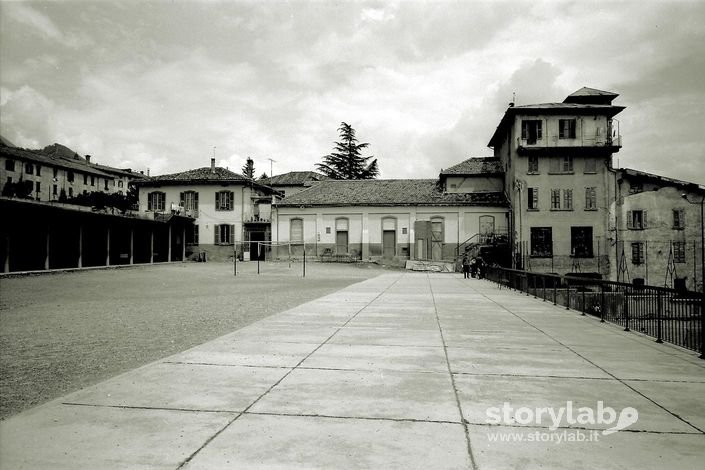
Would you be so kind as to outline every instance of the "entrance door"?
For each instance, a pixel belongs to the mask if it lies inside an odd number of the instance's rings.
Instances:
[[[265,251],[266,247],[256,242],[265,242],[265,232],[249,232],[250,246],[250,260],[265,260]]]
[[[396,232],[393,230],[384,230],[383,233],[383,258],[394,258],[396,254]]]
[[[479,217],[479,224],[480,242],[484,244],[489,242],[492,234],[494,234],[495,228],[495,220],[493,216],[485,215]]]
[[[432,260],[436,261],[438,260],[442,260],[443,238],[443,219],[432,219],[431,224],[431,252]]]
[[[336,254],[348,254],[348,231],[336,231]]]

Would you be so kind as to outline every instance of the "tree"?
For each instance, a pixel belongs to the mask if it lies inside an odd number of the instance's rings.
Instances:
[[[259,179],[264,179],[268,178],[268,176],[266,172],[263,172]]]
[[[246,161],[246,164],[242,167],[242,171],[243,175],[251,179],[255,179],[254,178],[255,173],[254,162],[252,158],[248,157]]]
[[[359,143],[355,135],[355,131],[348,123],[342,122],[339,130],[341,142],[335,142],[334,151],[330,154],[323,157],[323,163],[316,164],[317,170],[329,177],[335,179],[373,179],[378,176],[377,158],[368,163],[372,156],[362,157],[362,150],[368,147],[370,143]]]

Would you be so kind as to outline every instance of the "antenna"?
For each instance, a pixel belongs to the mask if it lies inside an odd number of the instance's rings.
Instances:
[[[215,158],[216,154],[216,146],[214,146],[213,149],[213,158]]]
[[[275,162],[277,161],[271,158],[268,158],[268,159],[270,162],[270,178],[273,177],[273,162]]]

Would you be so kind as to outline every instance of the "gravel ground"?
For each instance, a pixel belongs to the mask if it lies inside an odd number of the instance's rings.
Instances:
[[[0,419],[4,419],[23,410],[145,364],[187,349],[243,327],[265,317],[382,273],[382,269],[374,265],[352,265],[307,263],[306,278],[302,277],[301,264],[275,263],[262,264],[260,276],[255,262],[238,263],[238,277],[233,277],[232,265],[225,263],[192,263],[134,267],[123,269],[47,274],[0,279]]]

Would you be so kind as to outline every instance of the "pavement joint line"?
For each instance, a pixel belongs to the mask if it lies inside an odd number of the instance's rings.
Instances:
[[[215,410],[199,409],[185,408],[163,407],[138,406],[134,405],[119,405],[99,404],[91,403],[69,402],[61,402],[61,405],[70,406],[92,407],[97,408],[107,408],[122,409],[145,410],[170,411],[198,413],[208,413],[231,414],[241,414],[242,410]]]
[[[433,302],[436,320],[441,337],[447,369],[451,382],[456,403],[460,416],[460,420],[462,424],[466,441],[466,445],[471,467],[474,469],[479,469],[474,457],[468,427],[464,415],[455,380],[448,355],[448,349],[443,330],[438,313],[436,302],[435,294],[433,290],[433,285],[428,274],[426,274],[426,277]]]
[[[637,429],[621,429],[615,432],[626,433],[638,433],[664,435],[677,435],[698,436],[702,436],[702,433],[697,432],[677,431],[661,431]],[[473,426],[478,426],[490,428],[501,428],[524,429],[541,430],[545,431],[551,428],[545,427],[508,424],[493,424],[482,422],[471,422],[466,420],[467,424]],[[575,426],[558,426],[555,430],[570,430],[593,431],[603,431],[607,428],[594,428]]]
[[[278,416],[287,417],[299,417],[312,418],[335,419],[354,420],[375,421],[406,422],[420,423],[462,425],[461,421],[435,420],[429,420],[414,418],[401,418],[383,417],[361,416],[326,415],[318,414],[294,413],[266,412],[245,412],[242,414],[249,415]]]
[[[282,369],[291,369],[291,366],[285,366],[263,365],[243,364],[221,363],[194,362],[175,361],[164,361],[163,364],[184,365],[207,366],[234,367],[257,368]]]
[[[299,366],[298,369],[303,370],[345,371],[354,372],[378,372],[380,371],[400,373],[412,373],[417,374],[421,373],[434,374],[444,374],[443,372],[426,369],[396,369],[387,367],[373,368],[345,368],[325,367],[303,366]],[[279,369],[292,369],[292,366],[253,365],[251,364],[232,364],[214,363],[192,362],[168,361],[163,362],[163,364],[188,365],[205,366],[232,367],[258,368]]]
[[[552,336],[508,308],[496,301],[486,296],[490,300],[496,304],[499,307],[542,333],[562,346],[600,370],[619,381],[623,385],[631,390],[635,393],[641,396],[679,420],[685,423],[705,435],[705,431],[701,429],[646,395],[630,385],[618,377],[568,346],[564,344]]]
[[[214,439],[223,432],[242,415],[246,413],[264,397],[269,393],[304,362],[308,358],[324,345],[336,334],[362,311],[378,299],[404,276],[401,275],[385,288],[376,296],[356,312],[350,316],[346,322],[342,326],[337,328],[332,334],[302,359],[293,367],[281,377],[271,386],[266,390],[251,403],[239,414],[227,423],[213,435],[208,438],[201,446],[192,453],[182,462],[177,466],[176,470],[180,470],[191,461]]]
[[[484,373],[462,372],[453,372],[454,375],[480,376],[501,377],[531,378],[537,378],[541,379],[545,378],[554,379],[565,379],[588,380],[618,381],[614,378],[602,377],[568,376],[544,375],[520,374],[498,373]],[[697,384],[701,382],[693,382]]]

